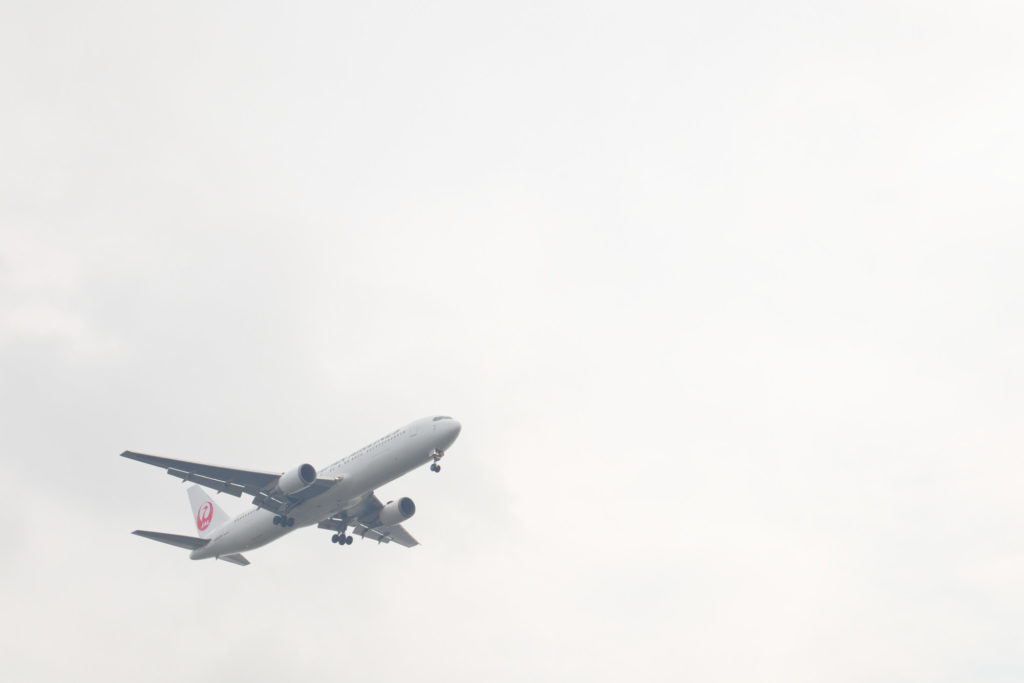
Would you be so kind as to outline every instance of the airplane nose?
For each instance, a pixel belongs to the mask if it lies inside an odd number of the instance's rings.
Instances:
[[[454,443],[461,431],[461,424],[455,420],[444,420],[444,436],[445,444],[444,448],[446,449]]]

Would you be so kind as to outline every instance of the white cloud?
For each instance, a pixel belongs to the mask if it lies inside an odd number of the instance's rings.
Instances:
[[[0,516],[6,548],[0,654],[11,673],[32,679],[276,680],[334,672],[351,678],[665,680],[1018,680],[1022,597],[1012,578],[1020,563],[1021,292],[1020,167],[1020,12],[1013,4],[673,5],[553,4],[504,8],[452,3],[289,8],[213,6],[17,8],[0,27],[0,97],[0,431],[12,502]],[[359,544],[343,551],[309,530],[251,554],[252,567],[188,562],[180,552],[128,535],[133,528],[181,531],[186,523],[185,489],[161,473],[115,457],[126,448],[263,469],[329,463],[410,419],[439,411],[459,417],[465,428],[440,477],[421,471],[386,488],[417,500],[416,551]]]

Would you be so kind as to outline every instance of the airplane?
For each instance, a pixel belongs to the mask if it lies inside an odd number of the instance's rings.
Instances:
[[[420,418],[317,472],[311,464],[304,463],[284,473],[272,473],[209,465],[125,451],[120,456],[166,469],[169,475],[194,483],[188,493],[198,537],[136,529],[133,534],[189,550],[192,560],[213,558],[244,566],[250,563],[241,553],[261,547],[286,535],[296,528],[314,525],[335,532],[330,541],[343,547],[352,544],[354,536],[348,534],[349,527],[363,538],[410,547],[419,544],[401,525],[417,511],[413,500],[405,497],[382,504],[373,491],[430,461],[433,472],[440,472],[439,462],[461,433],[461,423],[446,415]],[[254,508],[231,518],[208,496],[203,487],[238,497],[244,494],[253,496]]]

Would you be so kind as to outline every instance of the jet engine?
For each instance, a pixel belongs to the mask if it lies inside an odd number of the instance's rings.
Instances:
[[[379,515],[380,526],[390,526],[398,524],[412,517],[416,510],[414,502],[409,497],[404,497],[397,500],[391,501],[382,508]]]
[[[314,467],[308,463],[299,465],[299,466],[281,475],[278,481],[277,486],[280,491],[286,495],[293,495],[307,488],[315,482],[317,478],[317,473]]]

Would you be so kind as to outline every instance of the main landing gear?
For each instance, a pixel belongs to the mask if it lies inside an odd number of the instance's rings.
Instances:
[[[295,525],[295,520],[293,517],[289,517],[282,515],[276,515],[273,519],[273,525],[279,525],[283,527],[291,527]]]
[[[345,536],[343,531],[342,533],[333,535],[331,538],[331,543],[337,543],[343,546],[352,544],[355,539],[351,536]]]
[[[436,472],[440,472],[441,468],[438,462],[444,455],[444,452],[436,450],[432,454],[433,462],[430,467],[431,471]]]

